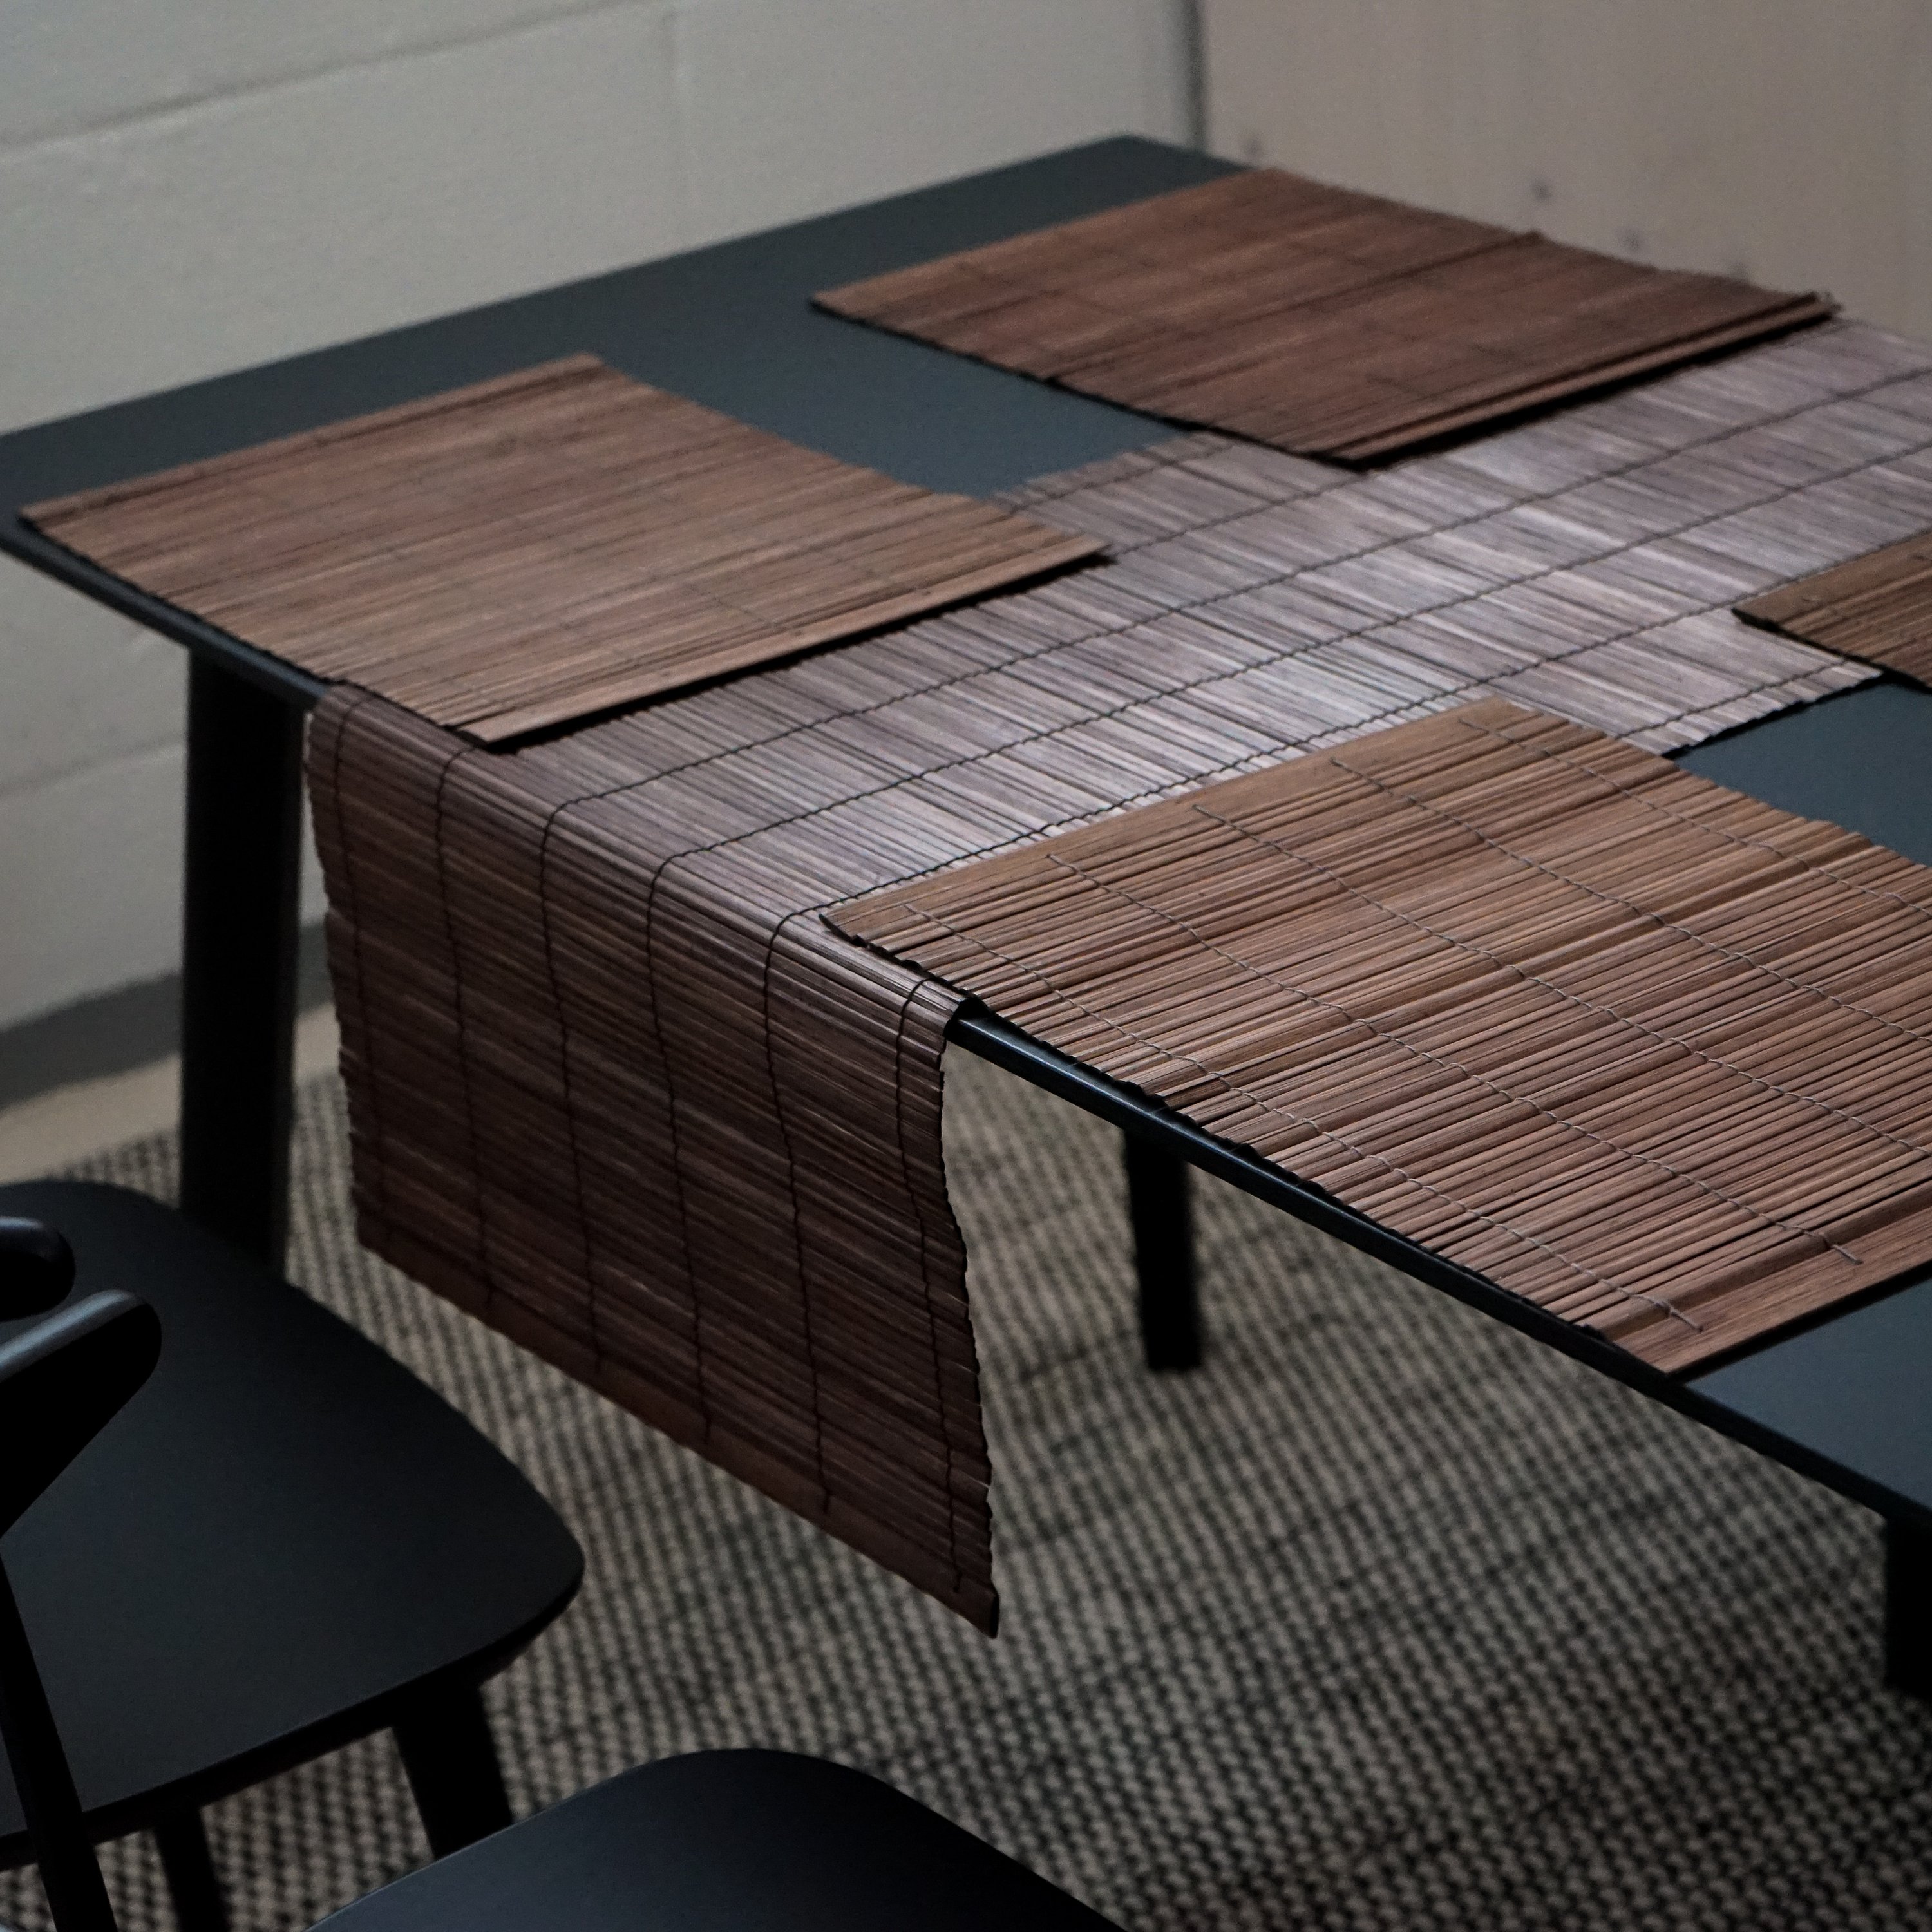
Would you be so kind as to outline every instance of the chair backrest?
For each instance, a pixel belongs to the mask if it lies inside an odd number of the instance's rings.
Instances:
[[[0,1345],[0,1534],[11,1528],[142,1385],[158,1359],[161,1328],[154,1310],[139,1298],[118,1291],[87,1295]],[[70,1773],[10,1583],[0,1565],[0,1727],[58,1932],[112,1932],[115,1923]],[[0,1317],[16,1318],[57,1302],[73,1282],[74,1258],[62,1238],[34,1222],[0,1221]]]
[[[0,1320],[16,1319],[44,1312],[58,1304],[73,1284],[75,1270],[72,1251],[62,1234],[36,1220],[0,1215]]]

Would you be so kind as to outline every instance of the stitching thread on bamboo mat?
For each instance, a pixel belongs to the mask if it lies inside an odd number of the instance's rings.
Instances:
[[[1802,418],[1820,406],[1810,404],[1742,426],[1728,425],[1672,447],[1667,455],[1674,458],[1720,448],[1727,442],[1747,440],[1759,432]],[[1306,505],[1359,484],[1362,478],[1354,472],[1336,470],[1314,488],[1282,501]],[[1588,482],[1598,484],[1640,473],[1659,461],[1659,452],[1647,451],[1640,457],[1592,472]],[[1031,485],[1012,494],[1015,501],[1034,508],[1084,494],[1089,486],[1069,480],[1066,488],[1038,494]],[[1219,438],[1198,436],[1180,440],[1186,452],[1175,459],[1184,469],[1230,446]],[[1171,539],[1164,532],[1140,537],[1116,536],[1109,538],[1110,551],[1118,560]],[[1196,537],[1244,520],[1256,514],[1252,506],[1188,525],[1186,534]],[[1513,499],[1514,508],[1557,500],[1578,487],[1573,481],[1524,494]],[[1901,379],[1889,376],[1832,398],[1834,404],[1855,401],[1892,387]],[[1411,539],[1396,536],[1343,553],[1330,561],[1354,561],[1395,548]],[[1469,527],[1496,513],[1486,508],[1433,525],[1432,535]],[[1204,442],[1214,446],[1201,451],[1191,446]]]
[[[764,1018],[763,1041],[765,1066],[772,1095],[772,1118],[784,1154],[787,1186],[794,1204],[790,1226],[800,1283],[800,1308],[806,1368],[809,1382],[815,1456],[822,1512],[830,1514],[834,1487],[827,1480],[824,1423],[820,1362],[814,1342],[811,1271],[806,1250],[797,1162],[792,1133],[785,1117],[783,1086],[772,1054],[773,1026],[771,1001],[772,970],[778,942],[788,921],[782,921],[767,938],[760,961],[760,994]],[[662,878],[671,861],[658,869]]]
[[[545,817],[537,847],[538,911],[545,970],[551,1003],[557,1017],[560,1040],[558,1062],[564,1100],[565,1130],[575,1200],[575,1220],[582,1244],[587,1315],[598,1366],[601,1369],[606,1355],[598,1316],[598,1264],[592,1244],[577,1108],[572,1084],[571,1031],[555,960],[550,902],[548,886],[550,845],[557,813],[554,810]],[[709,1434],[708,1416],[704,1427]]]
[[[1828,298],[1758,290],[1737,280],[1657,269],[1265,170],[1245,172],[822,292],[815,299],[827,310],[1149,413],[1226,430],[1286,451],[1368,461],[1613,382],[1824,319],[1833,311]]]
[[[466,748],[458,746],[443,764],[437,776],[435,801],[435,840],[443,913],[443,937],[451,959],[454,1010],[456,1022],[456,1051],[466,1132],[470,1147],[472,1202],[477,1226],[477,1246],[475,1262],[487,1299],[494,1299],[498,1292],[490,1254],[490,1217],[482,1184],[476,1108],[473,1088],[471,1046],[460,948],[451,909],[448,873],[448,843],[444,836],[446,792],[452,776],[467,754]]]
[[[705,1318],[705,1297],[700,1285],[703,1274],[692,1238],[690,1210],[686,1184],[684,1155],[680,1138],[676,1088],[664,1031],[656,960],[656,903],[662,868],[653,870],[649,880],[642,928],[644,974],[657,1063],[664,1068],[667,1093],[666,1114],[670,1156],[669,1164],[676,1204],[676,1220],[686,1277],[691,1285],[694,1325],[699,1337],[696,1373],[704,1442],[709,1444],[715,1432],[712,1410],[704,1396],[703,1330]],[[569,806],[567,803],[554,812],[545,830],[561,824]],[[554,967],[554,950],[549,956]]]

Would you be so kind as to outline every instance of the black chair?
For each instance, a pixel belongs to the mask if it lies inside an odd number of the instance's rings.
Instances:
[[[358,1900],[325,1922],[340,1932],[519,1932],[564,1926],[578,1932],[1106,1932],[1106,1922],[1013,1862],[874,1779],[854,1771],[786,1754],[743,1750],[706,1753],[664,1761],[625,1774]],[[160,1354],[161,1323],[146,1302],[120,1291],[90,1294],[0,1346],[0,1533],[11,1530],[143,1384]],[[115,1932],[86,1816],[16,1599],[0,1567],[0,1724],[58,1932]],[[16,1278],[50,1280],[61,1258],[44,1239],[35,1266],[19,1269]],[[85,1462],[56,1489],[88,1472]]]
[[[509,1823],[511,1815],[479,1691],[569,1604],[582,1576],[582,1552],[560,1518],[520,1472],[454,1409],[365,1338],[242,1252],[146,1197],[95,1184],[43,1182],[1,1187],[0,1318],[74,1298],[76,1262],[82,1292],[139,1288],[168,1328],[167,1358],[98,1445],[1,1544],[72,1766],[89,1840],[153,1831],[183,1932],[218,1932],[226,1918],[199,1808],[362,1736],[392,1729],[434,1852],[448,1853]],[[0,1868],[36,1856],[20,1798],[0,1772]],[[0,1345],[24,1325],[0,1319]]]

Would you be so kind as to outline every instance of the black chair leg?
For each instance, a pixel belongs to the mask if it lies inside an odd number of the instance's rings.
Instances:
[[[1185,1371],[1199,1366],[1204,1356],[1204,1340],[1195,1273],[1188,1165],[1165,1149],[1130,1132],[1124,1137],[1124,1153],[1135,1248],[1139,1319],[1146,1365],[1150,1371]]]
[[[178,1932],[227,1932],[229,1918],[226,1898],[212,1857],[203,1822],[198,1810],[188,1809],[171,1814],[157,1822],[153,1830],[172,1904]]]
[[[1886,1524],[1884,1654],[1886,1685],[1922,1700],[1932,1701],[1932,1533],[1895,1520]]]
[[[434,1855],[440,1858],[508,1826],[514,1822],[482,1692],[474,1686],[460,1686],[422,1694],[393,1729],[408,1780]]]

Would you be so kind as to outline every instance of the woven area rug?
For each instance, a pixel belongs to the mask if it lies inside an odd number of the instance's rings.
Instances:
[[[1136,1931],[1661,1928],[1905,1931],[1932,1916],[1932,1714],[1880,1688],[1879,1540],[1864,1511],[1211,1183],[1197,1190],[1211,1359],[1196,1375],[1154,1379],[1138,1366],[1116,1136],[1070,1109],[957,1053],[947,1061],[949,1166],[970,1243],[1004,1551],[1005,1625],[997,1642],[365,1256],[352,1240],[340,1088],[328,1079],[302,1096],[296,1156],[294,1274],[448,1394],[526,1468],[572,1522],[590,1557],[580,1602],[491,1694],[515,1802],[527,1810],[638,1759],[706,1745],[755,1742],[818,1752],[872,1768],[1042,1870]],[[394,1750],[377,1739],[242,1796],[210,1814],[242,1928],[296,1927],[424,1855]],[[168,1924],[153,1862],[130,1840],[110,1861],[128,1932]],[[166,1193],[173,1151],[166,1139],[130,1146],[87,1171]],[[0,1914],[43,1924],[35,1886],[15,1875]]]

